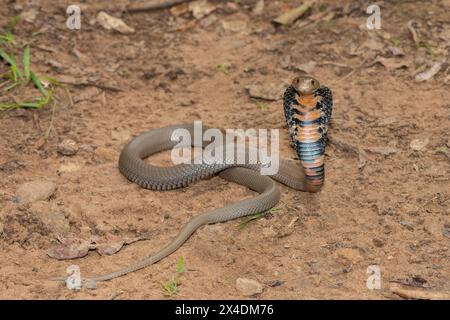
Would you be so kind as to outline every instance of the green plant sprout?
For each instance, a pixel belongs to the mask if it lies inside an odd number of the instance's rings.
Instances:
[[[272,208],[267,211],[262,213],[258,213],[250,216],[244,221],[238,225],[238,229],[241,230],[245,228],[248,224],[249,222],[263,218],[265,215],[277,212],[280,209],[278,208]]]
[[[182,256],[179,256],[177,266],[177,272],[176,276],[172,277],[172,279],[162,285],[165,290],[167,295],[171,296],[177,294],[178,294],[178,289],[181,284],[181,280],[180,279],[181,275],[184,271],[184,260]]]
[[[26,86],[31,82],[34,87],[39,91],[40,96],[24,101],[14,101],[0,102],[0,111],[8,110],[16,108],[34,108],[39,109],[53,101],[53,92],[55,87],[59,85],[58,81],[50,77],[46,76],[40,78],[36,73],[32,71],[30,66],[31,62],[30,45],[25,46],[22,55],[22,69],[19,65],[15,53],[15,38],[12,33],[21,17],[14,17],[7,26],[5,31],[0,36],[0,59],[6,63],[8,70],[0,75],[0,95],[11,93],[13,89]],[[48,89],[46,89],[43,83],[44,78]]]

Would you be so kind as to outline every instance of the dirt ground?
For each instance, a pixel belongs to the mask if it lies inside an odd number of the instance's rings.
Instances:
[[[182,10],[123,13],[111,7],[120,8],[124,1],[82,1],[81,30],[71,30],[66,27],[68,1],[8,1],[0,7],[0,26],[5,26],[13,16],[24,14],[14,33],[19,46],[30,42],[33,70],[67,82],[82,78],[97,86],[66,84],[56,90],[57,99],[52,117],[52,104],[39,110],[19,109],[0,112],[0,299],[240,299],[245,298],[236,288],[237,278],[254,279],[264,286],[264,292],[251,297],[258,299],[401,299],[389,289],[392,282],[434,292],[450,292],[450,103],[450,1],[434,1],[381,1],[381,30],[368,30],[366,25],[368,1],[316,1],[309,12],[288,27],[276,26],[270,20],[302,3],[298,1],[265,1],[263,13],[253,11],[258,0],[210,1],[215,10],[200,19]],[[282,196],[275,212],[239,228],[244,219],[201,227],[176,253],[147,268],[112,281],[99,283],[97,289],[68,290],[63,284],[46,280],[50,276],[64,275],[69,264],[80,265],[82,276],[101,274],[121,268],[158,250],[176,234],[180,226],[198,213],[255,195],[250,190],[214,177],[175,191],[158,192],[142,189],[125,179],[118,170],[117,158],[125,143],[141,132],[171,124],[202,119],[205,124],[220,128],[280,128],[281,155],[294,158],[284,120],[281,100],[250,98],[246,85],[285,84],[302,72],[310,73],[332,89],[335,98],[333,120],[329,133],[331,141],[326,152],[326,182],[320,194],[303,193],[281,186]],[[75,236],[84,239],[107,234],[135,237],[147,232],[151,239],[132,243],[111,256],[100,256],[95,250],[77,260],[59,261],[46,255],[59,237]],[[55,183],[57,188],[50,199],[27,204],[17,202],[17,189],[22,183],[43,179]],[[136,30],[127,35],[101,27],[95,18],[102,8]],[[177,294],[169,297],[162,285],[176,275],[178,256],[184,257],[184,268]],[[381,267],[381,290],[369,290],[366,284],[369,265]],[[58,152],[58,147],[66,138],[75,141],[78,151],[69,157]],[[439,62],[441,70],[427,81],[417,82],[414,77]],[[153,157],[150,161],[170,165],[169,152]],[[415,20],[416,42],[407,26],[410,20]],[[27,93],[16,89],[13,95],[18,98]],[[43,140],[51,122],[52,126],[47,142]]]

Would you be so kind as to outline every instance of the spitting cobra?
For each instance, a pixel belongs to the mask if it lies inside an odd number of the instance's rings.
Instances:
[[[290,131],[291,143],[297,154],[299,161],[281,158],[278,172],[271,176],[260,175],[261,163],[253,164],[249,163],[239,164],[227,161],[217,163],[204,161],[198,164],[180,164],[170,167],[160,167],[148,163],[143,160],[156,153],[174,148],[178,142],[173,139],[174,131],[180,129],[188,130],[192,137],[194,133],[194,124],[179,124],[153,130],[142,134],[130,141],[121,152],[119,160],[119,170],[126,178],[144,188],[155,190],[170,190],[184,187],[192,183],[218,174],[222,178],[247,187],[259,193],[256,197],[240,201],[227,206],[203,213],[193,218],[183,226],[176,237],[166,246],[156,253],[134,264],[109,274],[83,279],[83,283],[91,286],[97,282],[110,280],[146,267],[159,261],[176,251],[201,225],[222,222],[266,211],[278,204],[280,192],[276,181],[296,190],[311,192],[319,192],[324,180],[324,157],[327,131],[331,116],[333,102],[331,89],[321,86],[315,78],[302,76],[295,78],[284,94],[284,113],[287,125]],[[57,277],[50,280],[65,281],[68,277]],[[199,147],[193,140],[192,147]],[[205,147],[204,142],[200,147]]]

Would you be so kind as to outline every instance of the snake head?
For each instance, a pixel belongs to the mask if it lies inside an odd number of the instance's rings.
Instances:
[[[306,76],[301,76],[294,78],[292,82],[292,87],[296,90],[299,95],[305,95],[314,93],[316,90],[320,88],[320,84],[319,81],[314,78]]]

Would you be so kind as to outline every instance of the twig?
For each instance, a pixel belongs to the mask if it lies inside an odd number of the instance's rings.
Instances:
[[[69,90],[64,86],[62,87],[63,89],[66,93],[69,100],[69,106],[72,107],[73,107],[74,103],[71,95]]]
[[[400,296],[404,298],[410,299],[433,300],[450,300],[450,293],[442,292],[435,292],[427,290],[420,289],[404,288],[397,284],[390,284],[390,290],[391,292]]]
[[[49,125],[46,132],[44,139],[45,143],[44,141],[44,145],[47,141],[52,128],[53,128],[54,114],[55,116],[56,103],[57,102],[53,101],[52,108],[51,116]]]
[[[98,84],[93,82],[83,81],[83,80],[75,82],[75,81],[62,80],[58,80],[60,83],[72,85],[77,86],[93,86],[101,89],[108,90],[112,91],[119,92],[123,91],[123,89],[113,86],[109,85]]]
[[[415,21],[411,20],[407,23],[407,27],[410,32],[414,42],[417,46],[419,43],[419,41],[416,30],[415,31],[414,25],[417,24]]]
[[[337,67],[346,68],[352,69],[354,68],[348,65],[336,62],[330,61],[322,61],[321,64],[330,65],[339,66]]]
[[[116,298],[125,292],[122,290],[115,292],[111,294],[108,298],[108,300],[115,300],[115,298]]]
[[[126,10],[130,12],[137,12],[155,10],[166,8],[190,1],[190,0],[159,0],[154,1],[150,1],[142,3],[134,4],[127,7]]]
[[[340,149],[346,152],[357,155],[359,154],[359,148],[338,138],[331,136],[329,136],[328,139],[331,144]]]
[[[351,67],[353,69],[350,72],[343,77],[339,79],[338,80],[333,82],[334,83],[342,81],[348,79],[354,72],[358,70],[366,63],[367,63],[367,59],[364,59],[362,63],[355,68]]]

